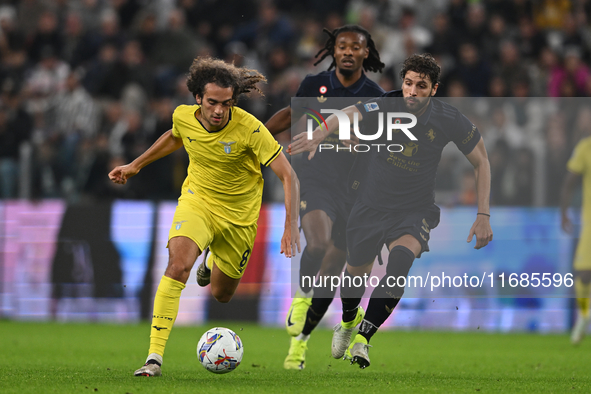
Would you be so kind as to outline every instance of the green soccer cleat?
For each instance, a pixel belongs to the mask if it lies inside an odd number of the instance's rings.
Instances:
[[[298,290],[295,295],[292,301],[288,314],[286,318],[286,329],[289,335],[293,337],[298,336],[302,332],[307,314],[309,308],[312,302],[312,297],[304,297],[302,293]]]
[[[350,322],[341,322],[334,326],[334,331],[332,341],[332,357],[338,359],[343,357],[349,345],[354,328],[362,321],[366,313],[360,305],[357,310],[357,314],[354,320]]]
[[[198,267],[196,272],[196,276],[197,282],[199,286],[204,287],[210,284],[211,276],[211,271],[206,265],[207,260],[209,253],[209,248],[205,248],[203,261]]]
[[[372,347],[367,342],[366,338],[361,335],[357,334],[353,341],[348,348],[345,355],[345,359],[351,360],[351,364],[358,364],[361,369],[364,369],[370,365],[370,360],[368,355],[369,347]]]
[[[292,369],[303,370],[305,367],[305,355],[307,348],[307,340],[298,340],[292,337],[290,346],[288,354],[284,362],[284,369]]]

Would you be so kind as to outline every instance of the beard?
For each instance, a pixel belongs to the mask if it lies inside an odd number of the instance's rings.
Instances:
[[[343,76],[347,78],[352,76],[353,75],[355,71],[351,69],[345,69],[339,68],[338,70]]]
[[[420,111],[427,106],[430,100],[430,96],[426,98],[420,99],[414,98],[418,101],[416,103],[410,104],[408,102],[406,97],[404,100],[405,105],[408,111],[412,113],[416,113]]]

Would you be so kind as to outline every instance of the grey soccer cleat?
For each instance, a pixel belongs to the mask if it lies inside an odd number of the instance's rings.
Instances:
[[[343,357],[349,346],[352,334],[355,328],[364,318],[365,312],[361,306],[358,306],[357,314],[354,320],[350,322],[341,322],[334,326],[334,331],[332,341],[332,357],[338,359]]]
[[[205,248],[203,261],[198,267],[196,272],[196,276],[197,282],[199,286],[204,287],[210,284],[211,276],[211,271],[206,265],[207,260],[209,253],[209,248]]]
[[[358,364],[361,369],[364,369],[370,365],[370,360],[368,355],[369,347],[372,346],[367,344],[367,340],[362,336],[358,334],[353,341],[349,347],[346,353],[345,358],[351,360],[351,364]]]
[[[150,377],[155,376],[161,376],[162,374],[160,365],[153,363],[147,363],[139,369],[135,371],[134,376],[146,376]]]

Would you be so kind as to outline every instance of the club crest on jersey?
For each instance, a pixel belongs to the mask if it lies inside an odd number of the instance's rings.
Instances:
[[[180,230],[180,229],[182,225],[182,223],[186,222],[186,219],[185,221],[181,221],[175,222],[175,228],[177,231]]]
[[[232,141],[228,142],[218,141],[220,143],[223,145],[224,145],[224,151],[226,154],[230,154],[231,152],[231,145],[236,143],[236,141]]]
[[[433,142],[436,136],[436,135],[433,129],[430,129],[426,134],[430,141]]]
[[[365,107],[366,112],[370,112],[374,111],[379,110],[379,108],[378,104],[374,102],[375,103],[368,103],[364,104],[364,109]]]

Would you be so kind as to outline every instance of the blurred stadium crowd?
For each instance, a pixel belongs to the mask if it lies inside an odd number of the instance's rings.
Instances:
[[[441,97],[487,97],[480,111],[466,111],[485,136],[493,172],[492,205],[557,205],[565,164],[575,143],[591,130],[591,107],[583,97],[591,97],[591,0],[379,0],[373,1],[303,0],[0,0],[0,198],[65,198],[71,201],[120,198],[147,199],[176,199],[186,172],[187,156],[182,150],[150,165],[124,187],[111,184],[106,174],[114,165],[131,161],[171,126],[171,114],[177,105],[195,103],[185,85],[185,75],[194,56],[211,55],[259,70],[269,78],[264,97],[253,97],[238,103],[264,122],[274,113],[289,104],[305,74],[326,70],[331,61],[312,66],[327,37],[321,28],[333,29],[347,23],[358,24],[369,30],[388,69],[382,74],[368,75],[388,91],[399,87],[398,67],[409,53],[431,52],[442,65],[442,83],[437,94]],[[444,155],[436,184],[443,204],[475,204],[473,176],[464,159]],[[266,186],[265,200],[279,200],[281,191],[271,180]],[[279,142],[288,144],[290,136],[283,132]],[[531,98],[560,97],[565,99],[537,101]]]

